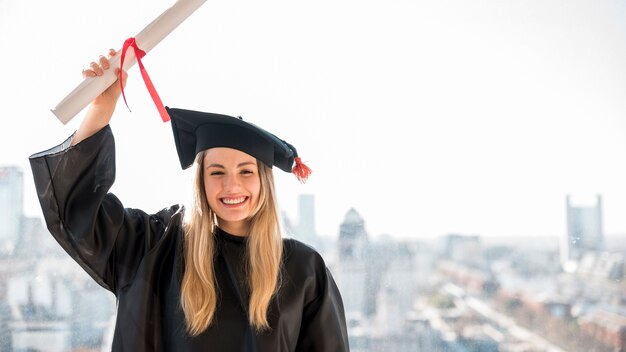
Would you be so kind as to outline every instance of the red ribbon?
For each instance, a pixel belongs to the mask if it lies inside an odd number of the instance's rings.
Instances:
[[[158,110],[163,122],[168,122],[170,118],[145,68],[141,60],[146,54],[145,52],[138,47],[134,37],[130,37],[124,43],[121,55],[119,76],[118,79],[120,83],[121,89],[125,104],[130,111],[124,92],[124,86],[122,82],[122,75],[123,65],[126,53],[129,47],[133,48],[140,70],[142,76],[146,86]]]

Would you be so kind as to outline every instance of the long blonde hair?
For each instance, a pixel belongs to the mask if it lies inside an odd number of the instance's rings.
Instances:
[[[185,266],[181,289],[181,303],[185,318],[188,333],[192,336],[197,336],[212,324],[217,304],[217,283],[215,278],[214,259],[216,253],[215,232],[217,225],[216,215],[209,207],[204,188],[204,169],[203,164],[204,152],[197,154],[195,163],[196,167],[194,186],[195,197],[189,220],[184,226],[184,256]],[[259,331],[270,327],[267,319],[269,303],[280,285],[280,266],[282,254],[282,244],[272,169],[258,160],[258,170],[261,183],[259,199],[249,219],[250,223],[247,244],[246,271],[250,297],[248,310],[250,323]]]

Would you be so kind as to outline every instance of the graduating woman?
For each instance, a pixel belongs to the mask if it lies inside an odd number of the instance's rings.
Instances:
[[[120,351],[349,351],[342,299],[336,285],[321,256],[309,246],[295,240],[281,238],[272,170],[273,166],[305,178],[307,170],[300,162],[294,147],[259,127],[235,117],[180,109],[168,109],[178,153],[183,169],[195,164],[195,201],[187,217],[183,206],[173,206],[152,214],[124,207],[114,195],[108,192],[115,179],[115,146],[109,123],[121,92],[121,84],[117,81],[92,102],[78,130],[63,143],[49,150],[31,156],[30,161],[40,202],[48,229],[69,255],[98,283],[115,294],[117,301],[117,317],[112,349]],[[108,57],[102,56],[82,73],[87,77],[101,76],[109,67],[109,58],[117,53],[111,49]]]

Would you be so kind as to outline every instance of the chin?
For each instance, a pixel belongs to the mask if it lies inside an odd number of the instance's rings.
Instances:
[[[217,214],[217,217],[223,222],[228,222],[232,223],[243,222],[247,221],[248,218],[249,220],[249,212],[244,213],[246,214],[237,215],[233,214]]]

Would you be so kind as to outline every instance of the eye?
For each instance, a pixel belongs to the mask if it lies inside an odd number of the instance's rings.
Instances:
[[[254,174],[254,171],[249,169],[243,169],[241,172],[241,174],[248,175]]]
[[[208,174],[211,176],[217,176],[222,175],[225,173],[221,171],[212,171]]]

